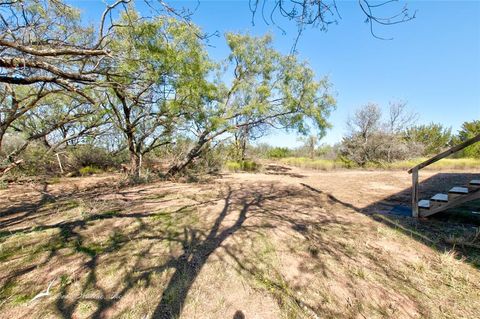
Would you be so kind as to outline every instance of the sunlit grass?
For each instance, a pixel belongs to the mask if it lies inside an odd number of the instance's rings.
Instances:
[[[338,160],[316,159],[312,159],[304,157],[290,157],[279,160],[284,164],[302,168],[318,170],[331,170],[343,168],[347,168],[344,162]],[[468,158],[460,158],[458,159],[446,158],[424,168],[428,170],[437,170],[470,169],[480,168],[480,159]],[[427,158],[418,158],[410,160],[400,161],[392,163],[387,163],[380,165],[376,165],[372,164],[367,166],[369,169],[373,168],[399,170],[407,170],[427,160]]]
[[[319,170],[330,170],[339,168],[343,168],[346,166],[341,161],[335,160],[318,159],[314,159],[303,157],[289,157],[280,160],[282,163],[293,166],[304,168]]]
[[[435,170],[462,169],[467,169],[480,168],[480,159],[468,158],[460,158],[456,159],[450,158],[445,158],[424,168],[425,169]],[[409,169],[421,163],[428,158],[418,158],[410,160],[401,161],[389,164],[387,167],[393,169]]]
[[[259,164],[254,161],[250,160],[245,160],[241,161],[227,161],[225,164],[225,168],[229,171],[236,172],[240,171],[244,171],[249,172],[258,170],[259,166]]]

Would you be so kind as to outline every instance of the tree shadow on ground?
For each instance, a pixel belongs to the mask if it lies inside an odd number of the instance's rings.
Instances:
[[[440,251],[453,250],[458,256],[480,269],[480,214],[471,213],[480,210],[480,200],[475,200],[425,218],[416,219],[411,217],[411,187],[403,190],[365,207],[356,207],[348,203],[342,202],[331,195],[329,197],[349,207],[357,212],[370,216],[375,220],[400,231],[412,237],[429,246],[434,247]],[[453,186],[467,186],[470,180],[479,179],[479,174],[461,173],[438,173],[420,182],[419,186],[421,198],[427,199],[438,193],[447,193]],[[323,192],[303,183],[303,185],[308,188],[319,193]]]
[[[307,176],[298,173],[292,172],[291,173],[292,168],[276,164],[268,164],[265,168],[265,174],[270,175],[282,175],[291,177],[296,178],[304,178]]]
[[[53,303],[56,313],[64,318],[72,318],[81,303],[89,302],[93,310],[88,316],[92,318],[103,318],[117,310],[119,303],[137,288],[139,281],[147,288],[155,285],[155,275],[169,273],[160,294],[150,296],[154,303],[151,318],[177,318],[182,314],[189,292],[212,254],[221,250],[228,256],[238,271],[266,284],[281,307],[298,308],[313,314],[327,314],[331,317],[345,316],[341,309],[327,309],[323,304],[297,296],[293,290],[299,287],[288,288],[281,274],[274,274],[264,269],[271,266],[265,261],[259,261],[251,256],[238,245],[225,244],[234,236],[242,236],[242,241],[249,240],[253,242],[260,231],[273,229],[277,232],[292,232],[307,244],[308,257],[315,260],[302,270],[306,273],[322,274],[324,278],[333,278],[337,272],[324,260],[324,256],[329,256],[345,266],[345,259],[352,264],[361,264],[360,258],[348,244],[339,240],[332,240],[337,234],[327,235],[327,231],[338,228],[338,237],[355,238],[368,229],[361,228],[351,231],[353,221],[330,212],[339,209],[350,215],[352,211],[366,215],[438,249],[453,248],[474,264],[476,254],[458,246],[452,247],[442,241],[443,236],[451,235],[452,229],[465,230],[466,224],[453,225],[450,220],[446,222],[436,217],[425,221],[389,214],[381,214],[398,205],[405,205],[410,199],[409,188],[366,207],[360,208],[302,182],[302,188],[294,186],[281,186],[270,183],[259,185],[245,185],[227,186],[207,200],[195,200],[189,204],[184,204],[172,211],[136,211],[136,201],[130,203],[113,201],[108,212],[99,212],[79,218],[52,223],[42,223],[32,227],[17,227],[23,223],[40,216],[38,209],[52,201],[58,203],[61,211],[62,203],[67,204],[71,197],[86,198],[110,193],[108,189],[64,194],[48,201],[7,210],[1,213],[10,216],[21,213],[21,218],[0,226],[4,238],[21,234],[34,234],[49,231],[55,231],[45,248],[49,254],[41,261],[12,272],[0,279],[2,286],[8,285],[26,274],[46,265],[54,257],[63,258],[72,253],[81,257],[73,280],[60,278],[59,287]],[[370,272],[379,272],[393,281],[384,284],[393,290],[400,284],[415,290],[415,283],[388,266],[388,260],[370,257]],[[438,186],[449,188],[473,177],[466,174],[438,174],[420,184],[425,195],[444,190]],[[100,268],[112,260],[116,261],[124,271],[116,276],[110,288],[103,286]],[[90,238],[99,226],[114,228],[115,232],[103,245],[92,245]],[[188,215],[189,209],[205,209],[212,220],[203,224],[181,219]],[[146,191],[133,189],[123,191],[125,196],[136,192],[140,194],[140,201],[150,197]],[[168,201],[164,195],[150,198],[154,203],[163,204]],[[130,253],[133,246],[139,247],[134,254]],[[291,250],[296,254],[298,247],[292,245]],[[351,307],[352,315],[359,309]],[[353,295],[356,287],[349,287]],[[159,257],[159,244],[163,254]],[[93,291],[95,295],[85,294]]]

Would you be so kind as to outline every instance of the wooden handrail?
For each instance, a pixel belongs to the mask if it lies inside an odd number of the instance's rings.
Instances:
[[[475,143],[480,142],[480,134],[479,134],[474,137],[466,141],[447,150],[421,163],[415,166],[407,171],[411,174],[416,168],[416,170],[420,170],[425,167],[438,161],[471,145]]]

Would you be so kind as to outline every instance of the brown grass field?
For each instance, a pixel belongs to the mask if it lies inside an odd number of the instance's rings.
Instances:
[[[0,191],[0,318],[352,318],[478,318],[480,306],[480,216],[466,213],[476,208],[464,207],[423,221],[388,213],[400,205],[409,205],[410,175],[403,171],[376,170],[371,171],[349,170],[315,171],[269,164],[262,173],[229,173],[197,183],[159,182],[136,186],[121,186],[119,175],[103,175],[81,178],[65,178],[34,184],[17,184]],[[480,174],[427,171],[422,173],[422,195],[428,195],[465,182]]]

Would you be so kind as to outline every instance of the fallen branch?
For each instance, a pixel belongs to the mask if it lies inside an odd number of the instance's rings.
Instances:
[[[16,167],[24,161],[23,159],[18,159],[20,160],[15,161],[12,163],[8,165],[4,168],[0,168],[0,176],[5,174],[9,171]]]

